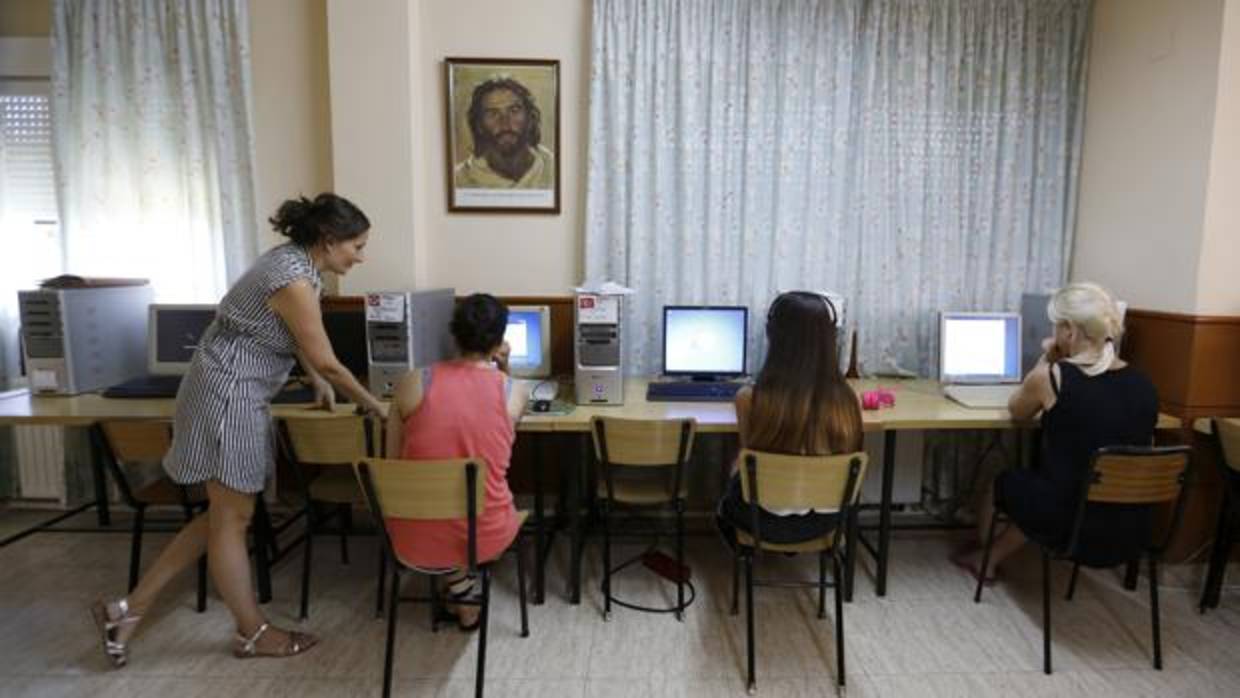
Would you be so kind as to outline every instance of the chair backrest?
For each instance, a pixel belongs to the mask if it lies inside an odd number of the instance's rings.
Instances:
[[[696,419],[690,418],[661,420],[657,419],[631,419],[595,416],[591,420],[591,431],[596,455],[601,463],[624,466],[669,466],[685,463],[691,452],[696,429]]]
[[[1240,418],[1229,418],[1212,420],[1212,430],[1218,440],[1222,456],[1223,465],[1233,471],[1240,473]]]
[[[742,448],[740,456],[742,499],[747,502],[756,502],[767,510],[786,509],[845,510],[854,504],[858,498],[868,462],[868,455],[864,452],[835,455],[811,456],[777,454]]]
[[[466,519],[468,528],[467,546],[470,569],[476,568],[476,519],[486,508],[485,490],[487,461],[479,457],[437,460],[366,459],[354,465],[354,470],[371,512],[382,522],[389,518],[420,520]],[[383,529],[385,542],[393,559],[400,559],[388,536],[385,522]]]
[[[287,454],[296,465],[342,465],[351,466],[361,460],[374,454],[373,424],[369,418],[357,416],[335,418],[315,417],[288,417],[280,420],[280,431]]]
[[[167,420],[114,420],[96,423],[92,433],[121,496],[131,506],[137,506],[135,495],[123,466],[141,463],[160,463],[170,447],[172,438],[172,423]]]
[[[1070,556],[1075,555],[1089,503],[1137,505],[1153,506],[1174,501],[1172,519],[1162,542],[1156,545],[1149,541],[1141,542],[1159,553],[1173,537],[1182,517],[1186,490],[1184,486],[1190,462],[1191,447],[1182,445],[1170,446],[1113,446],[1100,448],[1093,455],[1067,546],[1063,552]]]

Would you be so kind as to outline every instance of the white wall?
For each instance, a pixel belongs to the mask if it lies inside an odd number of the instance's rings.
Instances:
[[[411,11],[417,0],[375,0],[369,1],[327,0],[333,175],[335,191],[355,202],[373,222],[365,262],[340,281],[340,293],[355,294],[372,290],[414,287],[414,178],[412,133],[415,128],[411,75]]]
[[[253,114],[255,153],[256,224],[266,248],[280,240],[266,220],[285,199],[298,195],[312,196],[332,187],[330,134],[331,128],[327,76],[326,0],[263,0],[249,3]]]
[[[1194,313],[1198,308],[1198,269],[1201,258],[1207,182],[1218,79],[1223,0],[1097,0],[1093,19],[1081,183],[1073,265],[1070,274],[1073,280],[1093,280],[1108,286],[1135,308]]]
[[[1227,0],[1224,16],[1218,74],[1218,84],[1202,245],[1199,269],[1197,312],[1207,315],[1240,315],[1240,179],[1240,0]]]

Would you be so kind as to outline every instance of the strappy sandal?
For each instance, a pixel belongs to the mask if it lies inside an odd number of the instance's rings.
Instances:
[[[127,662],[127,643],[132,630],[141,620],[141,615],[131,613],[126,599],[123,598],[111,603],[100,600],[94,602],[90,608],[93,619],[101,635],[104,652],[114,668],[124,667]]]
[[[475,603],[467,604],[460,603],[467,601],[476,601],[478,596],[475,592],[476,580],[474,580],[470,587],[461,593],[449,593],[448,606],[447,612],[454,618],[459,629],[466,632],[470,632],[478,629],[481,622],[481,607]],[[460,612],[466,608],[474,608],[479,611],[469,623],[465,623]]]
[[[236,658],[273,657],[281,658],[301,654],[318,644],[318,638],[311,634],[294,631],[282,631],[288,634],[288,642],[276,651],[260,651],[257,644],[261,637],[272,627],[270,623],[264,622],[251,637],[247,638],[239,633],[235,636],[233,653]]]

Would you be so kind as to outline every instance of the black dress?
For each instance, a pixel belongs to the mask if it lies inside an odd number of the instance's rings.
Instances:
[[[1029,539],[1056,548],[1067,543],[1093,452],[1103,446],[1125,445],[1150,446],[1159,410],[1156,390],[1145,375],[1131,366],[1089,377],[1075,364],[1059,362],[1061,384],[1051,381],[1057,396],[1056,404],[1042,415],[1042,459],[1040,471],[1016,470],[1001,473],[995,483],[996,506],[1009,515]],[[1140,545],[1150,539],[1151,519],[1148,507],[1137,505],[1090,503],[1079,541],[1077,559],[1092,566],[1111,566],[1137,556]]]

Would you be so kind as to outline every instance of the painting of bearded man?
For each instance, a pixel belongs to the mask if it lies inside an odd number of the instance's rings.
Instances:
[[[558,137],[558,61],[479,61],[467,59],[448,59],[450,187],[449,208],[454,211],[464,210],[559,211],[559,164],[556,152]]]

